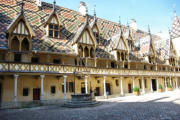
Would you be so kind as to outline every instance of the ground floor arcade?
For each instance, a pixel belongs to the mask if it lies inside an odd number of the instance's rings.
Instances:
[[[157,91],[159,87],[159,85],[161,85],[163,89],[163,91],[167,91],[168,85],[171,85],[173,89],[177,89],[180,88],[180,81],[178,77],[170,76],[112,76],[106,75],[102,76],[84,75],[79,76],[69,75],[68,74],[64,75],[48,75],[44,74],[42,75],[16,74],[12,74],[10,75],[1,75],[0,78],[0,101],[1,103],[10,102],[27,101],[40,100],[49,100],[66,99],[70,99],[72,94],[77,93],[75,94],[82,93],[92,93],[93,96],[98,96],[117,95],[122,96],[126,94],[133,93],[133,88],[135,87],[139,87],[140,89],[141,94],[146,94],[144,93],[150,92]]]

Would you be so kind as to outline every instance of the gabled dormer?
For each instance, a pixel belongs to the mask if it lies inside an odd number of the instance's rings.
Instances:
[[[155,64],[156,60],[156,53],[154,45],[154,43],[150,30],[149,26],[148,29],[150,40],[149,48],[148,55],[148,59],[149,63],[154,64]]]
[[[61,24],[59,16],[57,13],[56,8],[56,3],[54,0],[53,9],[46,22],[44,26],[46,31],[46,35],[52,38],[60,38],[60,32]]]
[[[127,31],[124,35],[124,36],[127,42],[128,42],[129,50],[132,51],[134,50],[134,41],[131,30],[129,26],[129,24],[127,25],[128,29]]]
[[[97,21],[96,12],[94,8],[94,18],[91,24],[90,25],[91,28],[96,39],[97,44],[99,44],[100,40],[100,34],[101,32],[99,27],[97,23]]]
[[[24,11],[24,3],[21,3],[21,12],[15,19],[8,27],[7,31],[8,39],[8,48],[12,51],[18,52],[21,51],[28,51],[32,50],[32,39],[35,35],[35,34],[28,21],[25,16]]]
[[[173,66],[179,65],[178,64],[178,55],[174,45],[170,36],[170,45],[169,58],[169,64]]]
[[[79,56],[80,57],[84,57],[95,58],[96,56],[96,52],[95,54],[96,48],[96,40],[93,34],[93,32],[89,24],[88,15],[86,15],[86,19],[84,24],[80,27],[75,35],[73,42],[73,44],[72,44],[76,51],[76,52]]]
[[[127,43],[124,37],[122,27],[120,23],[119,26],[120,30],[118,34],[117,34],[112,37],[111,38],[111,42],[109,48],[110,46],[110,52],[114,55],[116,60],[121,61],[128,61],[129,55],[129,48]]]

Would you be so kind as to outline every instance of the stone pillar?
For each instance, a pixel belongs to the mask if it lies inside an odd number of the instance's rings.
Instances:
[[[157,84],[157,90],[158,92],[159,84],[158,77],[156,78]]]
[[[134,76],[132,77],[133,83],[133,90],[135,87],[135,77]]]
[[[14,102],[18,101],[17,100],[17,83],[19,75],[15,74],[14,77]]]
[[[104,84],[104,97],[106,97],[107,96],[106,91],[106,76],[103,76]]]
[[[143,95],[145,92],[144,79],[144,77],[142,77],[142,91]]]
[[[176,89],[178,89],[178,84],[177,77],[175,77]]]
[[[66,96],[66,85],[67,75],[62,76],[64,77],[64,99],[68,98]]]
[[[124,95],[123,86],[123,82],[122,75],[120,78],[120,82],[121,86],[120,84],[121,88],[121,95],[123,96]]]
[[[168,91],[167,86],[167,80],[165,76],[165,91]]]
[[[171,76],[169,77],[170,81],[170,85],[172,86],[172,77]]]
[[[44,100],[44,79],[45,75],[40,75],[41,79],[41,95],[40,99],[41,101]]]
[[[153,92],[152,81],[152,77],[150,77],[150,82],[151,92]]]
[[[85,76],[85,93],[88,94],[88,90],[87,83],[88,76]]]

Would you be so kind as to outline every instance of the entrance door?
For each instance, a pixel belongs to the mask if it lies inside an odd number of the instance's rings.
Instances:
[[[152,85],[153,91],[156,91],[157,89],[156,80],[154,79],[152,79]]]
[[[100,96],[100,88],[98,87],[96,87],[96,95],[94,96]]]
[[[0,82],[0,105],[1,107],[2,95],[2,84]]]
[[[106,93],[109,95],[111,95],[110,84],[111,83],[106,83]]]
[[[131,93],[132,93],[132,88],[131,84],[128,84],[128,92]]]
[[[85,87],[82,87],[81,89],[81,93],[84,94],[85,94]]]
[[[33,100],[40,100],[40,88],[34,88],[33,91]]]

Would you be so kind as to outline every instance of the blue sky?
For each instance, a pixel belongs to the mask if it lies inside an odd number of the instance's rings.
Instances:
[[[180,15],[180,6],[179,9],[180,4],[180,0],[55,0],[57,1],[57,5],[72,9],[78,11],[78,9],[80,1],[85,1],[88,6],[88,13],[92,15],[93,15],[93,9],[95,4],[96,6],[97,17],[100,17],[114,22],[118,22],[119,20],[119,16],[121,16],[121,20],[122,24],[127,24],[127,20],[134,19],[137,21],[138,28],[147,31],[147,27],[149,23],[152,33],[158,33],[159,31],[168,32],[168,27],[171,27],[172,21],[172,19],[174,15],[173,8],[177,11],[177,15]],[[43,0],[43,1],[52,3],[54,1],[52,0]]]

